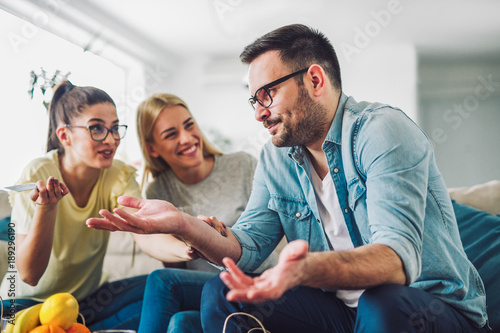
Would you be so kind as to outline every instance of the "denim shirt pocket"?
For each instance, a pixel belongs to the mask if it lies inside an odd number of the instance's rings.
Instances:
[[[359,200],[363,195],[366,191],[366,187],[364,183],[358,178],[355,178],[348,183],[348,195],[349,207],[350,207],[352,211],[354,211]]]
[[[305,200],[301,200],[294,198],[289,198],[277,195],[271,195],[268,205],[268,209],[276,212],[279,216],[286,235],[289,241],[296,239],[304,239],[304,236],[309,233],[310,223],[312,212],[309,206]]]
[[[311,214],[311,210],[308,205],[306,201],[304,201],[273,195],[275,196],[271,196],[268,206],[269,209],[274,211],[278,213],[281,218],[288,219],[292,219],[295,221],[301,221],[307,219]]]

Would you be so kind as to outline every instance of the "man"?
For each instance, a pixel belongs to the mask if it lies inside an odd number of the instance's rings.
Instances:
[[[275,30],[258,39],[243,51],[240,59],[249,65],[250,102],[257,117],[273,137],[263,148],[254,179],[252,195],[245,211],[226,237],[218,236],[206,223],[184,215],[167,203],[121,198],[119,203],[141,209],[133,216],[117,209],[118,217],[103,211],[104,219],[90,219],[89,226],[142,233],[172,233],[182,238],[213,263],[225,265],[228,270],[206,284],[203,292],[201,313],[204,332],[221,332],[226,318],[233,313],[243,312],[256,316],[271,333],[287,332],[482,332],[487,330],[484,287],[477,272],[464,253],[447,189],[435,163],[432,147],[426,136],[401,110],[377,103],[358,102],[342,93],[339,64],[334,49],[324,35],[303,25],[290,25]],[[284,234],[289,241],[276,266],[257,277],[244,275],[257,267],[273,250]],[[252,319],[239,316],[228,320],[227,332],[247,332],[250,326],[257,327]]]

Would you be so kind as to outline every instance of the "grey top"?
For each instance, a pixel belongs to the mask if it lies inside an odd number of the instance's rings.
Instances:
[[[182,211],[194,216],[200,215],[214,216],[228,226],[232,226],[237,220],[246,207],[252,188],[253,176],[257,162],[255,158],[244,152],[235,153],[215,156],[214,168],[208,177],[199,183],[188,185],[179,180],[172,170],[168,169],[155,178],[148,186],[146,193],[147,199],[160,199],[168,201]],[[189,269],[216,272],[220,271],[200,258],[186,264]],[[274,252],[255,272],[259,272],[270,267],[277,263],[277,257]]]

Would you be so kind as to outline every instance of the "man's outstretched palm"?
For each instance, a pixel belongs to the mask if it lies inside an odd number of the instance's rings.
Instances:
[[[286,245],[283,249],[280,255],[278,264],[274,267],[265,271],[263,274],[257,277],[251,277],[245,274],[237,267],[232,259],[224,257],[223,262],[228,271],[222,272],[220,276],[222,281],[231,289],[226,296],[229,301],[253,302],[261,302],[269,300],[279,299],[286,291],[300,284],[303,271],[308,250],[308,243],[302,240],[296,240]]]
[[[118,198],[118,203],[126,208],[122,209],[118,208],[114,210],[115,215],[107,210],[102,210],[98,213],[104,218],[91,218],[87,220],[87,225],[92,228],[114,231],[120,230],[132,232],[140,234],[152,234],[159,233],[174,234],[180,231],[180,226],[182,225],[183,213],[176,209],[173,205],[166,201],[160,200],[147,200],[126,196],[122,196]]]

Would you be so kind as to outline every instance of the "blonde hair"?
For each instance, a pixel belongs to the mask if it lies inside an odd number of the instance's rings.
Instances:
[[[152,95],[138,106],[137,113],[137,132],[141,148],[145,163],[141,186],[141,191],[148,180],[150,175],[155,178],[164,171],[170,168],[169,164],[160,156],[154,157],[149,154],[147,144],[154,141],[153,134],[153,127],[160,113],[166,108],[176,106],[182,106],[192,115],[186,103],[176,95],[164,93],[158,93]],[[222,155],[223,153],[214,147],[206,138],[202,133],[203,154],[204,158],[210,157],[216,155]],[[196,122],[193,116],[193,121]]]

